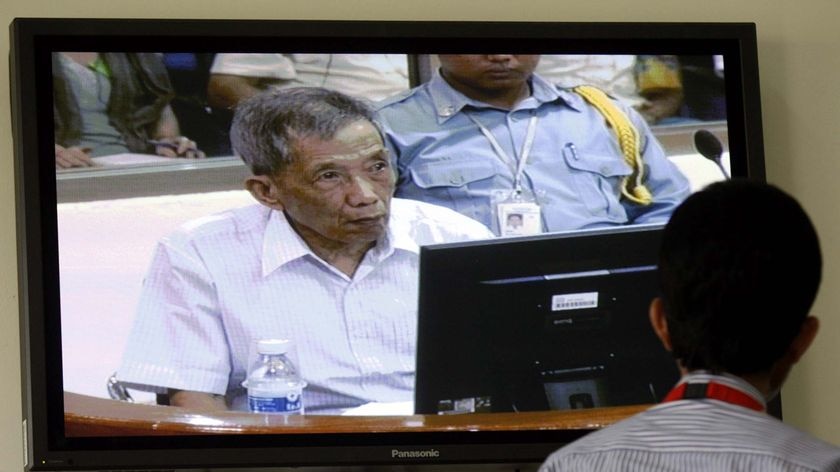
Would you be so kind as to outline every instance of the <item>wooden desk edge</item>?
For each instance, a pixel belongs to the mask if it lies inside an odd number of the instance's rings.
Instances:
[[[485,413],[450,415],[370,416],[324,416],[320,415],[284,416],[231,411],[207,413],[175,407],[129,403],[65,392],[64,397],[66,436],[71,437],[230,434],[301,434],[324,433],[378,433],[555,430],[589,430],[602,428],[646,409],[652,405],[637,405],[579,410],[508,413]]]

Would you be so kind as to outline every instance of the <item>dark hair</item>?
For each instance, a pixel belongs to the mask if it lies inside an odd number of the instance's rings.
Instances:
[[[338,130],[361,119],[373,122],[373,112],[365,103],[338,92],[317,87],[296,87],[263,92],[245,100],[237,106],[231,127],[231,142],[234,152],[239,155],[255,175],[275,175],[291,162],[295,154],[295,147],[300,138],[315,137],[325,140],[332,138]]]
[[[733,180],[714,184],[688,198],[673,214],[664,231],[661,249],[659,270],[663,301],[675,357],[689,370],[700,369],[737,374],[764,372],[781,358],[798,332],[814,301],[821,278],[822,261],[817,234],[809,218],[795,199],[774,186],[745,180]]]

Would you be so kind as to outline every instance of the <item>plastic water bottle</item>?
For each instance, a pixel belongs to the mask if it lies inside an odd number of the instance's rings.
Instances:
[[[247,391],[249,410],[253,412],[289,415],[303,414],[304,410],[302,392],[306,384],[300,377],[294,365],[287,355],[291,346],[290,340],[258,340],[256,356],[249,369],[247,380],[243,384]]]

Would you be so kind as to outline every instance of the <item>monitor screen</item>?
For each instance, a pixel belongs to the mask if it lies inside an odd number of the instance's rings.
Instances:
[[[421,269],[417,363],[416,406],[418,413],[435,414],[569,410],[658,403],[679,378],[675,363],[652,332],[648,319],[648,306],[659,293],[656,272],[659,227],[633,226],[612,230],[578,231],[524,239],[500,239],[493,242],[427,246],[421,252]]]
[[[657,230],[682,198],[711,182],[730,177],[765,178],[754,24],[224,21],[185,20],[17,19],[10,27],[27,467],[31,470],[133,470],[149,468],[306,467],[478,464],[535,464],[558,446],[655,403],[675,377],[673,365],[646,329],[646,305],[655,292]],[[394,172],[393,193],[380,198],[389,209],[388,229],[350,273],[324,260],[297,226],[296,216],[258,201],[244,183],[256,174],[231,144],[231,124],[236,106],[255,93],[296,87],[321,88],[351,96],[372,109],[373,138]],[[284,340],[302,386],[302,415],[253,412],[246,381],[260,340]],[[285,253],[262,243],[273,230],[298,242],[307,273],[288,275]],[[179,407],[177,392],[206,393],[226,411]],[[511,67],[487,72],[491,85],[469,82],[470,57]],[[199,240],[222,223],[245,230]],[[497,95],[492,87],[510,82],[522,85],[514,95]],[[409,245],[392,235],[400,228],[412,238]]]

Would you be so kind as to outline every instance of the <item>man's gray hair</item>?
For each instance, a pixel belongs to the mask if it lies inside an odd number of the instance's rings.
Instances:
[[[373,111],[363,102],[336,91],[313,87],[295,87],[264,92],[244,100],[237,106],[231,127],[230,137],[234,152],[247,164],[254,175],[266,175],[273,176],[284,169],[295,157],[296,147],[302,138],[315,137],[322,140],[329,140],[342,128],[360,120],[365,120],[373,123]]]

